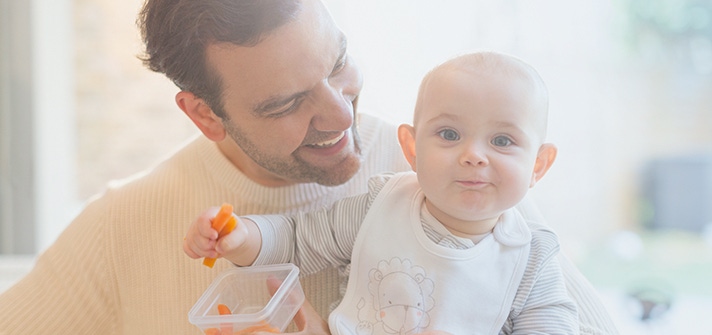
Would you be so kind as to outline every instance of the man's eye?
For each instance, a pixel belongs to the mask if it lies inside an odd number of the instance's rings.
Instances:
[[[266,115],[268,117],[273,118],[277,118],[288,115],[289,114],[298,108],[302,100],[303,99],[293,99],[287,104],[273,111]]]
[[[331,72],[330,76],[333,76],[337,74],[343,69],[345,68],[347,61],[347,59],[348,58],[344,57],[335,65]]]
[[[438,135],[442,138],[447,141],[456,141],[460,139],[460,137],[458,133],[454,130],[450,129],[445,129],[438,132]]]
[[[509,146],[509,145],[513,144],[513,141],[509,138],[505,136],[496,136],[491,142],[494,146],[503,147]]]

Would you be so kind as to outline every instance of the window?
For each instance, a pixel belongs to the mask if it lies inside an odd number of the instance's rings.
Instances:
[[[74,148],[72,137],[74,132],[73,95],[73,73],[71,63],[71,19],[68,2],[52,0],[25,2],[2,0],[0,4],[0,63],[2,67],[0,89],[0,117],[2,132],[0,139],[1,165],[0,205],[2,212],[0,219],[0,238],[2,242],[1,253],[35,253],[40,246],[49,244],[63,228],[76,206],[74,170]]]

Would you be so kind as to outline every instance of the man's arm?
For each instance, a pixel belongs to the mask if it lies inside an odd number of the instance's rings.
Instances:
[[[107,265],[106,256],[106,246],[103,211],[96,205],[91,205],[71,223],[54,244],[39,257],[31,272],[6,291],[0,294],[0,334],[114,334],[116,327],[116,306],[112,286],[115,281],[110,280],[112,271]]]
[[[558,260],[563,273],[568,295],[572,298],[577,305],[579,316],[579,322],[580,334],[585,335],[590,335],[619,334],[608,312],[602,302],[596,290],[593,286],[563,253],[559,253]]]

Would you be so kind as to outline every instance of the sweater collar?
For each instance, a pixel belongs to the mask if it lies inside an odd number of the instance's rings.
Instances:
[[[235,197],[243,198],[239,202],[247,201],[263,208],[268,212],[283,213],[285,214],[311,207],[315,204],[319,204],[322,199],[341,186],[329,187],[313,183],[301,183],[279,187],[269,187],[258,184],[252,180],[230,162],[219,149],[217,144],[204,137],[200,136],[196,141],[196,149],[206,171],[210,174],[213,180],[231,191]]]

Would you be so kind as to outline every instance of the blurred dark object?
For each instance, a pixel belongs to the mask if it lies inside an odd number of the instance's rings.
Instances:
[[[712,224],[712,155],[690,155],[657,159],[648,163],[643,175],[643,195],[644,207],[643,222],[646,227],[654,229],[681,229],[701,233],[707,225]]]
[[[634,299],[635,302],[637,302],[635,310],[636,318],[644,322],[651,321],[660,318],[663,314],[669,310],[672,304],[672,293],[665,290],[654,288],[639,288],[630,293],[630,297]]]

